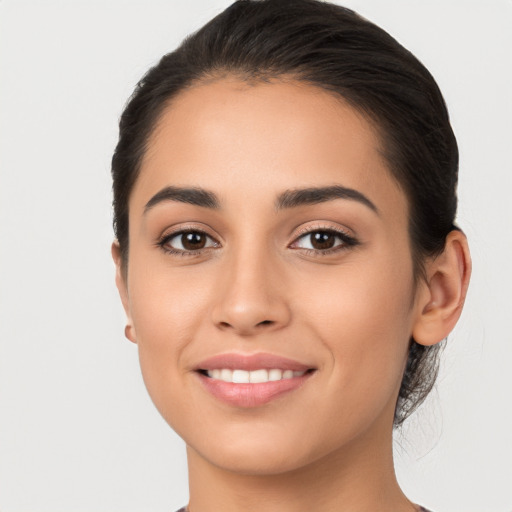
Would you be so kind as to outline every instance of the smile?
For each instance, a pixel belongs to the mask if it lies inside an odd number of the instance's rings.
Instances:
[[[283,395],[290,395],[291,391],[299,390],[317,370],[313,367],[297,361],[273,354],[259,353],[251,354],[225,353],[213,357],[201,362],[196,368],[195,374],[198,376],[204,390],[218,400],[232,406],[240,408],[252,408],[264,405]]]
[[[251,371],[248,371],[240,369],[226,369],[215,369],[205,371],[207,376],[213,379],[236,384],[259,383],[273,382],[296,377],[302,377],[307,371],[298,371],[277,369],[259,369]]]

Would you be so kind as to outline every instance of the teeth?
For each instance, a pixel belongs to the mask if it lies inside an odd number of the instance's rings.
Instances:
[[[272,369],[268,371],[269,375],[269,381],[274,381],[281,380],[283,376],[282,373],[283,373],[281,370],[277,369]]]
[[[250,381],[250,372],[242,370],[233,370],[232,375],[232,382],[235,383],[249,383]]]
[[[225,369],[221,370],[213,370],[215,373],[215,371],[219,371],[220,372],[220,376],[214,378],[228,382],[232,382],[232,370],[228,369]]]
[[[251,383],[259,383],[268,382],[269,379],[268,370],[264,369],[260,369],[262,370],[257,370],[249,372],[249,379]]]
[[[294,377],[299,377],[305,374],[305,371],[298,371],[275,369],[261,369],[250,371],[237,369],[233,370],[229,369],[215,369],[211,370],[207,370],[207,375],[212,378],[218,380],[231,383],[262,383],[286,379],[290,379]]]

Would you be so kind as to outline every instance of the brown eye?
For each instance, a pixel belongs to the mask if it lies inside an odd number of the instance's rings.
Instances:
[[[343,232],[335,230],[317,230],[308,232],[297,238],[291,247],[295,249],[304,249],[310,251],[315,251],[321,254],[328,254],[332,251],[344,249],[358,244],[357,240]]]
[[[217,247],[218,243],[204,232],[198,231],[183,231],[178,233],[175,233],[163,239],[160,245],[169,252],[178,253],[184,253],[196,251],[211,247]]]
[[[195,250],[204,248],[206,244],[206,237],[203,233],[193,232],[183,233],[181,236],[181,244],[185,250]]]
[[[315,249],[320,250],[330,249],[330,248],[334,247],[336,240],[336,236],[331,232],[322,231],[318,231],[309,235],[310,239],[311,246]]]

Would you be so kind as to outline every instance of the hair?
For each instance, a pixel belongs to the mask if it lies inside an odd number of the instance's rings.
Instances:
[[[166,55],[139,81],[120,118],[120,135],[112,160],[114,227],[124,267],[128,264],[128,202],[139,172],[149,139],[163,112],[176,95],[195,84],[231,76],[250,82],[290,79],[321,88],[342,99],[369,119],[380,136],[382,153],[393,176],[407,197],[409,205],[409,229],[415,281],[424,275],[423,263],[427,257],[434,257],[444,249],[446,236],[453,229],[457,203],[458,150],[443,97],[432,75],[413,55],[382,29],[347,8],[315,0],[238,0],[195,33],[186,38],[176,50]],[[434,385],[437,376],[440,345],[423,346],[411,339],[408,358],[395,410],[394,425],[398,426],[422,403]]]

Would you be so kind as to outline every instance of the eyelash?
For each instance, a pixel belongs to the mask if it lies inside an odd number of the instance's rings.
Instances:
[[[304,248],[297,248],[293,250],[299,250],[317,256],[326,256],[343,251],[355,246],[359,245],[359,240],[340,229],[335,229],[331,227],[316,226],[313,228],[309,227],[300,232],[299,233],[290,246],[297,243],[301,239],[305,238],[316,233],[325,233],[331,235],[333,235],[341,241],[341,243],[331,248],[325,250]]]
[[[208,247],[200,249],[192,250],[185,250],[169,248],[167,245],[169,241],[181,235],[188,234],[195,234],[202,235],[215,242],[215,244],[220,245],[214,238],[204,231],[200,229],[194,228],[184,228],[175,232],[165,235],[158,241],[156,245],[160,247],[165,253],[174,256],[182,257],[191,256],[196,256],[200,254],[205,250],[209,250],[213,247]]]
[[[350,248],[359,245],[358,240],[352,236],[341,230],[330,227],[322,227],[318,226],[313,229],[309,228],[299,233],[292,243],[288,247],[296,250],[300,250],[308,254],[323,256],[330,255]],[[185,250],[169,248],[167,245],[171,240],[181,235],[192,233],[205,236],[211,240],[218,246],[218,242],[206,232],[200,229],[189,228],[180,230],[166,235],[159,240],[156,245],[167,254],[180,257],[195,256],[202,254],[206,250],[210,250],[216,246],[212,246],[194,250]],[[319,249],[299,248],[291,247],[300,240],[316,233],[324,233],[333,235],[341,241],[341,243],[331,248],[323,250]]]

